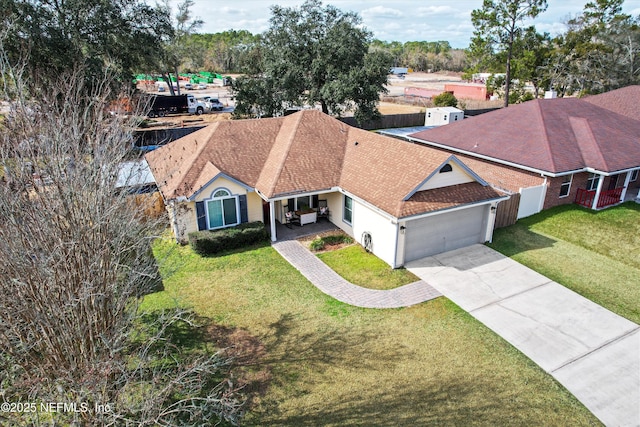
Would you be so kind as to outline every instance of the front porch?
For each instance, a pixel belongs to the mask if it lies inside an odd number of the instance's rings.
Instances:
[[[588,208],[597,209],[601,209],[618,204],[622,202],[621,197],[623,189],[624,188],[621,187],[610,190],[601,191],[601,192],[598,198],[597,190],[578,189],[575,202],[580,205]]]
[[[276,233],[278,241],[293,240],[310,235],[318,234],[329,231],[338,230],[338,227],[327,219],[321,219],[316,222],[302,226],[295,224],[283,224],[277,221],[276,222]]]
[[[576,194],[575,203],[594,210],[602,209],[622,203],[627,201],[631,201],[640,199],[640,186],[638,183],[638,169],[624,173],[609,175],[590,173],[587,183],[587,189],[579,188]]]

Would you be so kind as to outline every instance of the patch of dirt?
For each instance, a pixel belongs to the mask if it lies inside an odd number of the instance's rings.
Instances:
[[[251,405],[254,401],[265,394],[272,378],[271,369],[266,365],[267,353],[265,345],[256,337],[252,335],[247,331],[239,328],[232,328],[214,324],[207,327],[207,336],[219,347],[223,349],[223,355],[233,360],[231,372],[235,380],[235,385],[246,394],[248,399],[247,404]]]
[[[311,250],[310,247],[311,242],[315,239],[330,236],[348,236],[344,231],[340,230],[332,230],[312,235],[306,236],[296,239],[308,249]],[[349,243],[325,244],[324,250],[316,251],[312,251],[312,253],[317,254],[332,251],[356,244],[353,242]]]

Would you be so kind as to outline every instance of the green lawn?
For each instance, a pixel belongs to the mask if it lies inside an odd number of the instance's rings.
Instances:
[[[365,251],[363,247],[359,245],[353,245],[344,248],[319,254],[318,257],[340,275],[348,281],[354,284],[371,289],[378,289],[382,290],[396,288],[420,280],[419,278],[403,268],[394,270],[386,263],[374,255]]]
[[[207,336],[221,346],[229,346],[241,353],[238,362],[252,402],[243,425],[279,426],[508,425],[512,426],[551,425],[599,425],[597,419],[560,385],[514,348],[444,297],[409,308],[388,310],[362,309],[343,304],[323,294],[267,245],[207,258],[198,257],[187,247],[177,247],[167,239],[154,245],[155,256],[162,261],[165,291],[145,297],[142,309],[157,309],[177,304],[187,306],[216,323]]]
[[[575,205],[561,206],[521,220],[513,226],[496,230],[491,247],[612,311],[636,323],[640,323],[640,252],[640,205],[630,202],[619,206],[596,212]]]

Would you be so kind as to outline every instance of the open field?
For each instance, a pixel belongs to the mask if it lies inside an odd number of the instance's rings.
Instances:
[[[599,425],[598,421],[559,384],[511,346],[444,297],[409,308],[388,310],[362,309],[343,304],[323,294],[267,245],[207,258],[198,257],[189,247],[176,246],[168,239],[155,243],[154,252],[162,264],[165,291],[145,297],[142,309],[158,309],[178,303],[189,307],[217,324],[208,337],[220,346],[239,349],[253,357],[240,357],[238,370],[245,372],[246,390],[251,396],[251,406],[244,425],[295,426],[332,426],[463,425]]]
[[[640,260],[638,256],[638,237],[640,233],[640,205],[634,202],[628,202],[622,205],[597,212],[574,205],[561,206],[518,221],[514,226],[496,230],[491,247],[612,311],[636,323],[640,323]]]

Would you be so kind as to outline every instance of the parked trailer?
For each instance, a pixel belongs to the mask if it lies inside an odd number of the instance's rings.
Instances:
[[[202,104],[198,102],[194,95],[183,95],[169,96],[157,95],[152,98],[147,116],[151,118],[158,117],[163,117],[167,114],[184,113],[194,113],[199,115],[205,112],[205,110]]]

